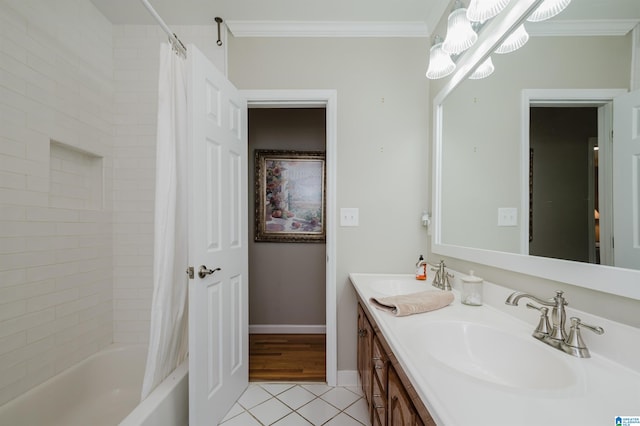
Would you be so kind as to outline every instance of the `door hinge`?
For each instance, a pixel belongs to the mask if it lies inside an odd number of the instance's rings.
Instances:
[[[189,266],[186,271],[187,274],[189,279],[194,279],[194,268],[193,266]]]

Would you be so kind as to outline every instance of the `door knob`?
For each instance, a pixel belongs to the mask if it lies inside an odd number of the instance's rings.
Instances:
[[[201,279],[207,277],[205,276],[213,274],[217,271],[219,271],[222,269],[218,267],[212,270],[213,269],[208,269],[205,265],[201,265],[198,271],[198,275]]]

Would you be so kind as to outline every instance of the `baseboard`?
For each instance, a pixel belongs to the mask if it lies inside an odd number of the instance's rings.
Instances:
[[[337,370],[337,386],[342,386],[355,387],[359,386],[359,379],[358,374],[356,370]]]
[[[272,325],[265,324],[265,325],[259,324],[261,325],[249,325],[249,334],[326,334],[326,325]]]

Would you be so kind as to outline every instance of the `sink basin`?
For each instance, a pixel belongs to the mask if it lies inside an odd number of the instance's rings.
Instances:
[[[369,286],[371,290],[382,295],[387,296],[409,294],[429,290],[435,290],[428,281],[410,280],[388,279],[390,280],[381,280],[374,282]]]
[[[422,353],[427,352],[431,357],[453,369],[481,380],[509,387],[527,389],[550,390],[565,388],[575,383],[577,379],[567,362],[563,359],[565,355],[549,347],[529,336],[520,336],[489,326],[465,322],[449,321],[438,321],[420,325],[419,330],[413,330],[414,342],[421,347]],[[420,340],[414,337],[421,336]]]

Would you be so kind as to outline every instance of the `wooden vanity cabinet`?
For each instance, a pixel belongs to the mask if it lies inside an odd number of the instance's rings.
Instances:
[[[364,302],[358,296],[357,323],[358,327],[357,366],[360,377],[363,392],[369,408],[369,418],[373,426],[436,426],[430,414],[420,399],[380,331],[374,319],[368,311]]]
[[[372,359],[372,367],[373,371],[372,386],[372,400],[371,404],[372,418],[372,424],[375,426],[383,426],[386,424],[388,399],[387,396],[387,376],[389,360],[377,335],[373,335]]]
[[[370,406],[372,399],[372,370],[371,366],[373,337],[373,330],[361,306],[358,304],[358,333],[357,356],[357,367],[366,401]]]
[[[390,426],[425,426],[413,404],[398,375],[394,368],[389,368],[388,399],[388,420],[387,424]]]

